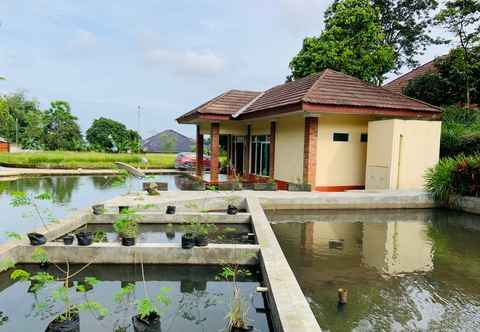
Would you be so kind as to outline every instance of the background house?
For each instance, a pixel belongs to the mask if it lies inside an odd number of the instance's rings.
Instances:
[[[190,152],[196,144],[194,140],[179,133],[173,130],[166,130],[159,133],[144,140],[142,146],[143,151],[153,153],[169,153]]]
[[[0,153],[3,152],[10,152],[10,145],[8,141],[4,138],[0,137]]]

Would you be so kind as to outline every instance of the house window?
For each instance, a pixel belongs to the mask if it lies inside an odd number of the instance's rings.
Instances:
[[[349,140],[349,134],[347,133],[333,133],[333,141],[344,142],[348,142]]]
[[[363,143],[368,142],[368,134],[366,133],[362,133],[361,136],[361,142]]]
[[[251,150],[250,169],[250,173],[255,175],[262,176],[269,176],[269,162],[270,140],[270,136],[266,135],[260,135],[256,136],[251,136]]]

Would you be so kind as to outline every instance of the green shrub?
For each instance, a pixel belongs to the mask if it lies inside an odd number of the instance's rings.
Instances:
[[[443,158],[435,167],[428,170],[425,177],[426,181],[425,188],[432,195],[435,200],[449,204],[451,204],[454,196],[471,196],[480,197],[480,153],[468,157],[461,155],[451,158]]]

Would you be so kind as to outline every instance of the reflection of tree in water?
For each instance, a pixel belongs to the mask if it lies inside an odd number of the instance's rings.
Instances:
[[[95,189],[105,190],[114,187],[118,187],[124,185],[128,179],[124,176],[93,176],[95,177],[91,177],[92,183]]]
[[[2,311],[0,311],[0,326],[1,326],[7,323],[8,321],[8,316]]]
[[[72,176],[61,176],[59,177],[52,177],[26,178],[13,181],[0,182],[0,194],[8,194],[14,192],[18,192],[37,193],[46,192],[50,193],[54,202],[59,203],[70,203],[72,198],[73,191],[77,189],[79,185],[80,177]]]

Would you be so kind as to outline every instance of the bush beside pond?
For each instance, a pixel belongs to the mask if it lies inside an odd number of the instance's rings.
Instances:
[[[114,162],[124,162],[135,166],[165,169],[174,168],[175,154],[123,154],[83,152],[50,151],[52,152],[5,153],[0,153],[0,166],[6,166],[32,168],[69,169],[75,169],[79,168],[90,169],[106,169],[115,168]],[[144,165],[141,158],[147,158],[148,164]]]
[[[428,170],[426,176],[426,182],[425,186],[426,190],[432,194],[435,200],[448,203],[455,196],[467,196],[480,197],[480,154],[476,154],[471,156],[460,155],[452,158],[444,158],[433,168]]]

